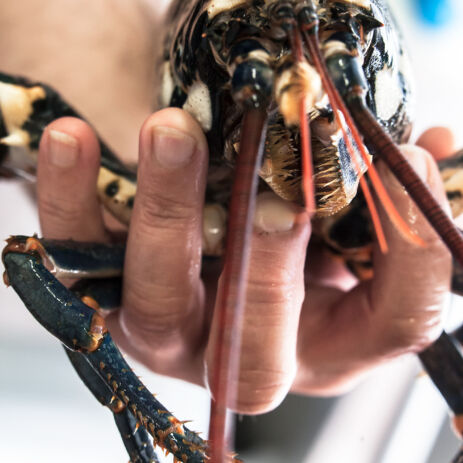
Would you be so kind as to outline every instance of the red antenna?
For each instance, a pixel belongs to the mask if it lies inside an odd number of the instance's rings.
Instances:
[[[311,143],[311,137],[310,126],[306,110],[306,96],[301,94],[299,112],[300,129],[301,145],[302,171],[302,185],[306,209],[309,214],[314,214],[316,209],[315,195],[313,177],[313,165]],[[291,42],[292,42],[293,53],[300,64],[306,61],[304,55],[302,42],[300,34],[298,30],[294,29]]]
[[[426,243],[416,234],[412,231],[408,225],[402,218],[395,207],[380,178],[375,167],[371,162],[361,137],[351,116],[330,77],[327,69],[320,52],[318,38],[315,34],[309,33],[303,29],[303,34],[306,45],[307,45],[316,68],[319,72],[322,79],[323,85],[327,93],[332,106],[337,108],[334,112],[336,118],[345,136],[354,164],[359,162],[355,156],[350,138],[346,136],[346,131],[342,121],[339,115],[339,111],[343,114],[344,118],[365,163],[368,167],[367,173],[370,177],[373,186],[382,204],[389,216],[391,220],[404,237],[415,244],[420,246],[425,247]],[[362,185],[366,183],[362,176],[360,181],[372,218],[381,247],[382,235],[384,236],[377,211],[371,198],[371,192],[365,193],[366,189]],[[368,202],[370,196],[371,206]]]

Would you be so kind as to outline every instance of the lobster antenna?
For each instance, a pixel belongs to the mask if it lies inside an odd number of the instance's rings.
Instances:
[[[449,249],[456,260],[463,266],[463,238],[462,231],[457,228],[451,219],[442,208],[427,186],[420,178],[395,144],[392,139],[377,122],[360,97],[354,97],[349,104],[359,126],[365,134],[365,136],[401,183],[422,212]]]
[[[362,174],[360,165],[356,155],[354,147],[339,114],[340,108],[339,108],[330,88],[327,84],[323,70],[318,65],[316,57],[313,57],[314,63],[322,79],[323,85],[326,91],[339,127],[341,128],[348,152],[350,156],[359,179],[360,186],[363,192],[370,214],[373,225],[378,241],[382,253],[388,253],[388,247],[384,232],[375,203],[365,178]],[[307,41],[306,32],[302,30],[307,45],[312,56],[314,55]]]
[[[219,289],[217,299],[217,321],[212,356],[213,372],[210,385],[212,397],[209,431],[209,454],[211,463],[223,463],[230,458],[230,440],[227,426],[228,404],[236,402],[236,392],[232,387],[238,381],[242,326],[243,322],[246,288],[250,256],[250,245],[258,182],[258,172],[261,166],[264,149],[267,115],[266,108],[254,109],[246,109],[243,117],[240,150],[236,163],[235,178],[232,191],[225,255],[225,263],[222,276],[222,283]]]
[[[335,103],[343,115],[361,154],[363,161],[368,167],[367,173],[371,179],[373,187],[391,220],[404,237],[411,242],[424,248],[427,244],[415,233],[411,230],[409,226],[400,215],[394,205],[381,180],[374,165],[370,160],[362,139],[350,114],[330,77],[326,66],[320,52],[319,43],[317,35],[313,33],[308,33],[306,28],[302,25],[303,34],[305,42],[308,47],[317,69],[320,73],[323,84],[329,96],[331,104]],[[338,111],[334,111],[339,124],[344,131],[342,122],[339,116]],[[347,143],[351,145],[349,137]],[[374,217],[370,208],[370,212]],[[360,181],[361,186],[363,181]],[[376,218],[378,216],[376,211]]]
[[[306,96],[302,94],[300,99],[299,114],[301,145],[302,173],[302,186],[306,210],[310,214],[314,214],[316,209],[315,194],[313,178],[313,166],[311,140],[310,124],[308,118],[306,108]],[[293,53],[300,64],[305,61],[301,36],[299,29],[295,28],[291,37]]]

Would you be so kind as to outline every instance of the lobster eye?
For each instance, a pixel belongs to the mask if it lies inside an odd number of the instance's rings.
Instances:
[[[261,61],[252,59],[243,62],[237,66],[233,75],[232,84],[232,90],[235,100],[241,103],[255,107],[260,107],[266,104],[271,97],[273,89],[273,70]]]
[[[257,108],[266,105],[271,98],[273,89],[273,70],[270,64],[270,57],[268,52],[265,48],[258,40],[252,39],[248,39],[240,42],[234,46],[230,52],[229,60],[233,69],[232,84],[232,93],[236,101],[243,105]]]

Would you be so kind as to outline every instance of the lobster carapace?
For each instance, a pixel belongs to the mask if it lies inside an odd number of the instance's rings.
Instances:
[[[358,179],[341,130],[334,120],[333,112],[317,74],[311,67],[298,67],[290,43],[272,11],[281,2],[257,1],[227,2],[177,2],[172,9],[170,20],[171,27],[165,44],[160,101],[163,106],[178,106],[188,111],[200,122],[208,137],[211,153],[211,180],[208,195],[211,201],[223,201],[223,190],[214,181],[216,177],[223,179],[227,174],[220,175],[216,172],[232,165],[238,153],[243,108],[233,103],[233,91],[242,92],[241,86],[246,87],[249,73],[268,67],[256,83],[274,94],[270,106],[264,162],[259,174],[265,184],[283,198],[292,201],[301,201],[301,162],[297,110],[295,106],[295,95],[306,85],[314,104],[307,108],[311,120],[317,206],[317,216],[332,215],[347,205],[357,193]],[[321,45],[325,53],[333,55],[343,48],[343,52],[359,55],[368,86],[366,97],[367,104],[381,124],[398,143],[406,140],[410,134],[411,112],[411,95],[407,69],[407,60],[389,12],[382,1],[366,2],[319,2],[317,6],[320,28]],[[291,9],[297,4],[302,6],[305,2],[284,2]]]

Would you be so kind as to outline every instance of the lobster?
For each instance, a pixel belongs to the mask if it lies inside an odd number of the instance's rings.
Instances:
[[[348,207],[353,216],[366,200],[374,217],[375,213],[362,174],[368,170],[377,189],[382,189],[374,174],[374,165],[355,127],[359,129],[370,151],[389,164],[459,260],[462,246],[460,234],[417,178],[393,143],[407,137],[409,87],[401,78],[397,82],[400,98],[391,117],[382,120],[373,83],[383,67],[396,65],[387,53],[393,45],[393,24],[382,1],[291,2],[277,1],[195,1],[175,3],[170,17],[174,25],[167,40],[161,100],[165,105],[181,107],[194,115],[207,133],[211,154],[210,171],[227,166],[218,186],[210,182],[207,196],[218,207],[228,206],[229,212],[224,278],[219,315],[228,327],[238,327],[242,308],[253,203],[259,174],[263,181],[259,188],[268,188],[284,198],[304,205],[310,214],[332,215]],[[64,343],[71,361],[93,394],[112,410],[125,444],[133,461],[157,461],[148,434],[180,461],[226,461],[230,454],[226,438],[226,405],[232,392],[226,387],[235,373],[239,338],[217,341],[216,365],[231,372],[226,376],[216,375],[210,384],[214,395],[209,446],[150,395],[128,367],[112,341],[98,310],[117,306],[124,246],[79,245],[27,237],[12,237],[4,251],[5,281],[13,286],[35,317]],[[10,119],[8,107],[2,103],[2,158],[10,158],[9,145],[36,149],[45,125],[58,116],[80,116],[53,89],[15,76],[1,75],[3,96],[17,90],[19,98],[25,98],[24,111],[19,113],[19,121]],[[118,219],[127,221],[135,199],[135,175],[101,141],[102,163],[99,180],[101,200]],[[459,353],[446,333],[419,356],[456,415],[460,415],[461,365]],[[313,146],[314,166],[311,172],[309,120],[334,125],[333,139],[324,150]],[[78,283],[70,292],[49,273],[62,277],[83,273],[105,281]],[[330,170],[323,170],[333,152],[339,154],[343,188],[339,188]],[[411,241],[420,242],[387,204],[392,217]],[[237,171],[234,190],[241,195],[229,193],[232,170]],[[377,219],[374,226],[382,248],[386,248]],[[364,198],[352,202],[360,182]],[[282,151],[288,157],[281,168],[276,170]],[[363,64],[365,50],[374,52]],[[323,102],[324,91],[329,97],[329,105]],[[209,253],[217,254],[217,243]],[[403,53],[399,46],[394,53]],[[349,264],[355,269],[355,259]]]

